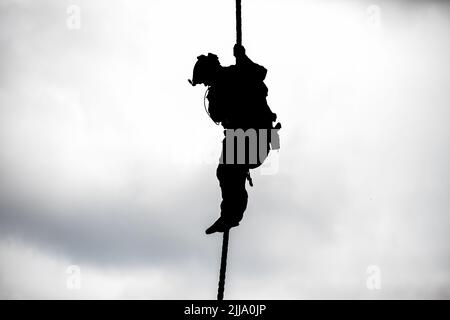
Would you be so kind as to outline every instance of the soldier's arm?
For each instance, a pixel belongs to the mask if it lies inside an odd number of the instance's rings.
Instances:
[[[246,55],[244,47],[236,44],[234,47],[234,55],[236,59],[236,66],[240,67],[252,78],[263,81],[265,78],[268,70],[264,67],[255,63]]]

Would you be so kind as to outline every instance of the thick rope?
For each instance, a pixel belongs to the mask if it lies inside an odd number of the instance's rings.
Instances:
[[[241,0],[236,0],[236,42],[238,45],[242,45],[242,29],[241,10]]]
[[[217,300],[222,301],[224,297],[225,280],[226,274],[227,259],[229,236],[229,229],[225,231],[224,230],[223,235],[222,249],[220,271],[218,289]],[[236,0],[236,44],[242,45],[242,30],[241,9],[241,0]]]
[[[226,230],[223,234],[222,252],[220,269],[219,284],[218,289],[217,300],[222,301],[224,296],[225,278],[226,274],[227,258],[228,246],[229,234],[229,230]]]

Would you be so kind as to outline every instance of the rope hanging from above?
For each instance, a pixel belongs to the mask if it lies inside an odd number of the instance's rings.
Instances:
[[[241,0],[236,0],[236,44],[241,45],[242,45],[242,29],[241,10]]]
[[[222,301],[224,297],[225,282],[227,261],[228,248],[229,236],[229,230],[226,230],[223,234],[221,261],[219,279],[218,292],[217,296],[217,300]],[[241,8],[241,0],[236,0],[236,44],[242,46],[242,31]]]
[[[227,258],[228,248],[229,234],[229,230],[226,230],[223,234],[222,253],[220,269],[219,281],[218,290],[217,300],[222,301],[224,296],[225,279],[226,273]]]

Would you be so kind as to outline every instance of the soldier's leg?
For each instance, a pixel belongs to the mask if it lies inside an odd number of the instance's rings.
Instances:
[[[219,164],[217,171],[217,176],[221,189],[222,195],[221,212],[221,216],[229,225],[237,225],[242,219],[247,206],[248,196],[245,186],[248,168],[242,165],[235,165]]]

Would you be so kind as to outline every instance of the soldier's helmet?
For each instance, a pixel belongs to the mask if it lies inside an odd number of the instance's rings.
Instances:
[[[209,84],[212,79],[214,79],[216,72],[220,66],[220,63],[217,56],[209,52],[208,55],[201,55],[197,57],[197,61],[194,67],[193,72],[193,79],[188,81],[194,86],[198,84]]]

